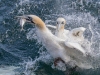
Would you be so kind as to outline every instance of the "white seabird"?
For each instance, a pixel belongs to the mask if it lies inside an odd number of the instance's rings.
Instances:
[[[84,37],[83,34],[86,29],[87,28],[81,27],[75,28],[70,31],[65,29],[64,29],[66,24],[66,20],[65,19],[60,17],[60,18],[57,19],[56,22],[57,25],[56,26],[50,25],[46,25],[56,36],[64,40],[70,41],[73,42],[78,42],[79,43],[84,41]]]
[[[87,54],[86,56],[84,56],[86,53],[82,47],[77,43],[68,42],[62,39],[61,39],[54,35],[52,33],[46,26],[45,24],[38,16],[34,15],[26,15],[24,16],[20,16],[25,19],[26,19],[27,22],[29,22],[33,23],[33,26],[35,23],[36,29],[36,33],[38,37],[38,40],[40,40],[45,48],[47,49],[51,56],[55,59],[59,58],[65,62],[67,64],[70,62],[72,62],[77,66],[81,68],[87,69],[92,68],[92,66],[89,61],[88,58]]]
[[[50,25],[46,25],[51,31],[52,32],[58,37],[64,40],[68,39],[67,38],[66,34],[67,35],[69,31],[69,30],[64,29],[66,24],[66,20],[65,19],[60,17],[61,18],[57,18],[56,22],[56,26]]]

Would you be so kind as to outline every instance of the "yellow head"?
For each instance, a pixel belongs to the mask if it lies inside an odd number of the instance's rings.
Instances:
[[[42,30],[46,28],[45,24],[38,16],[34,15],[26,15],[22,16],[17,16],[22,18],[27,20],[25,21],[27,22],[34,23],[38,28]]]

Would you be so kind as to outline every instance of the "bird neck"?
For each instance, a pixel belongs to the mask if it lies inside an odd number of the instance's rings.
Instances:
[[[46,30],[47,28],[44,22],[40,19],[39,18],[37,22],[37,20],[35,21],[34,19],[36,27],[41,30]]]
[[[41,30],[46,30],[47,29],[45,25],[45,23],[40,23],[42,24],[37,24],[36,27]]]

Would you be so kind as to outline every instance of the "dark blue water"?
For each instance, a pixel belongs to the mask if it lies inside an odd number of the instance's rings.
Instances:
[[[100,58],[100,1],[98,0],[7,0],[0,0],[0,75],[43,75],[66,75],[66,72],[52,68],[52,59],[45,49],[41,44],[37,43],[37,41],[34,35],[33,37],[29,31],[30,28],[34,28],[35,27],[26,23],[24,27],[25,31],[20,31],[21,27],[20,29],[19,21],[16,17],[16,16],[30,14],[34,14],[40,17],[47,23],[51,24],[55,24],[56,19],[59,17],[63,17],[65,18],[67,22],[67,26],[66,29],[70,29],[69,30],[76,27],[82,26],[87,28],[85,35],[85,36],[91,43],[91,51],[97,60],[94,64],[98,66],[99,64],[100,66],[98,58]],[[100,75],[99,67],[98,69],[92,70],[94,69],[73,71],[71,75]],[[26,38],[30,36],[32,37],[28,38]]]

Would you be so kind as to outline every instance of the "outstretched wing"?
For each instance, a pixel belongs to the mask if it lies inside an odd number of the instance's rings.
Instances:
[[[46,25],[46,28],[47,26],[49,30],[54,34],[55,34],[56,28],[56,26],[50,25]]]
[[[75,28],[70,31],[67,36],[68,36],[70,41],[72,40],[74,42],[80,42],[84,41],[84,39],[83,32],[84,32],[86,28],[82,27],[78,27],[80,28]]]
[[[86,51],[82,48],[80,44],[73,42],[65,42],[65,45],[68,47],[76,50],[76,53],[78,51],[84,55],[86,55]]]
[[[66,54],[73,58],[73,57],[77,59],[83,58],[88,55],[87,54],[87,53],[85,49],[79,44],[75,42],[73,42],[63,41],[59,40],[60,45],[63,46],[64,50]]]

